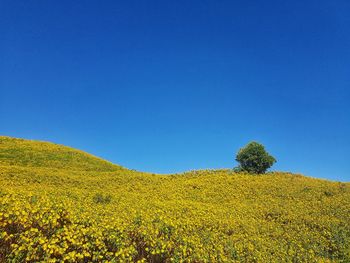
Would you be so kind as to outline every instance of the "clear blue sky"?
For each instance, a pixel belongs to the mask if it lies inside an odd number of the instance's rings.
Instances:
[[[278,160],[273,170],[290,171],[316,177],[350,182],[350,4],[349,0],[271,1],[80,1],[31,1],[1,0],[0,5],[0,135],[52,141],[81,149],[132,169],[163,173],[170,173],[203,168],[222,168],[235,166],[234,157],[239,148],[253,140],[263,143]]]

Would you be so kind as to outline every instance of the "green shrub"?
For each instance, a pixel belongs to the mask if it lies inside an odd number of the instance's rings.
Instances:
[[[98,193],[94,195],[93,200],[96,203],[101,204],[105,204],[110,203],[112,198],[111,195],[106,195],[99,193]]]
[[[236,157],[236,161],[237,161],[241,164],[234,169],[238,171],[244,171],[250,173],[256,174],[260,174],[265,173],[267,169],[271,167],[277,160],[272,156],[267,153],[263,145],[256,142],[251,142],[243,148],[240,149]]]

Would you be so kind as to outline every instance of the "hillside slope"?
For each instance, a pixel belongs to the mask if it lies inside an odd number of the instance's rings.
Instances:
[[[0,165],[13,165],[22,166],[39,167],[56,168],[74,170],[99,171],[114,171],[120,169],[120,167],[111,163],[79,150],[64,146],[47,142],[43,142],[0,136]]]
[[[287,173],[273,173],[261,175],[236,174],[229,170],[194,171],[182,174],[163,176],[124,169],[73,149],[55,145],[1,137],[0,149],[0,262],[13,260],[17,262],[33,261],[100,262],[104,260],[112,262],[323,262],[350,262],[350,184],[316,179]],[[53,146],[56,150],[50,151]]]

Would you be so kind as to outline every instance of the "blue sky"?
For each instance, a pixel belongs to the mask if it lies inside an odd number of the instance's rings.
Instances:
[[[163,173],[170,173],[203,168],[222,168],[235,166],[234,157],[239,148],[253,140],[261,142],[278,161],[272,169],[301,173],[310,176],[350,182],[350,15],[350,1],[325,1],[103,1],[17,1],[3,0],[0,4],[0,135],[52,141],[81,149],[132,169]]]

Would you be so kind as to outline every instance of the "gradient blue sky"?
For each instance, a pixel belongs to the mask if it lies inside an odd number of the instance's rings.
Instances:
[[[29,1],[1,0],[0,5],[0,134],[11,136],[50,141],[78,148],[130,168],[149,172],[170,173],[203,168],[235,167],[234,157],[239,148],[253,140],[263,143],[278,160],[273,169],[301,173],[310,176],[350,182],[350,4],[349,0],[278,1],[103,1]]]

